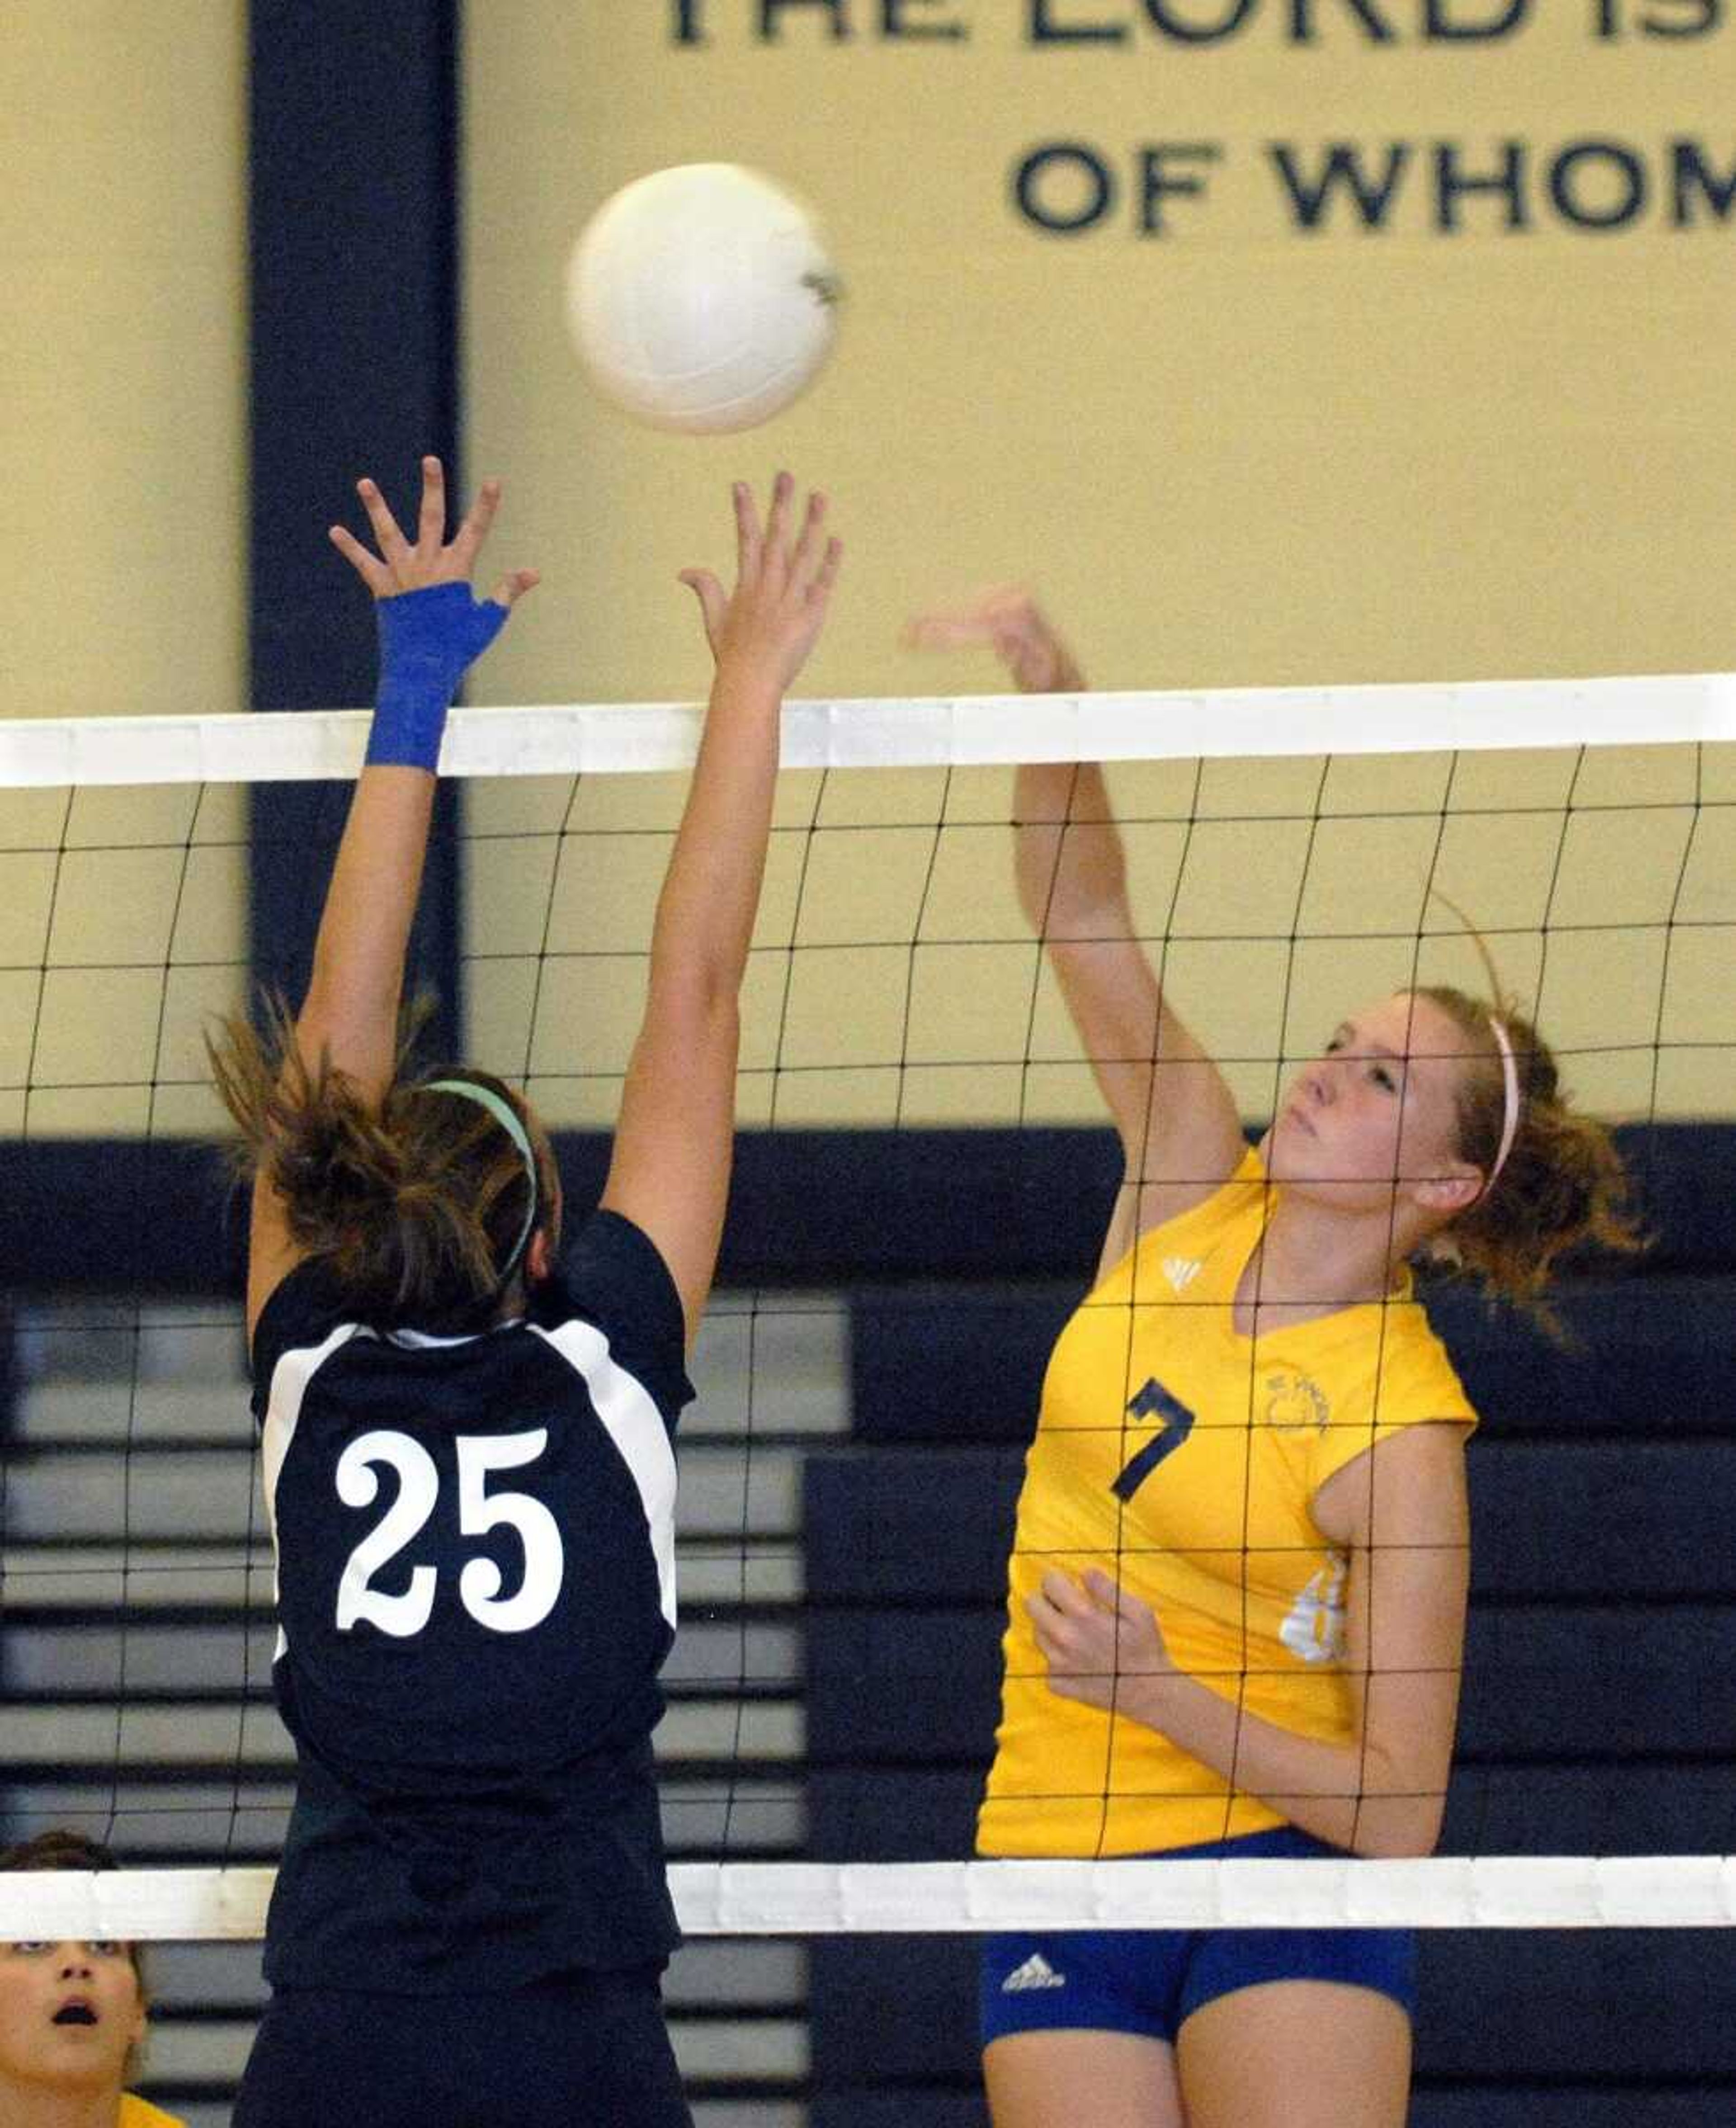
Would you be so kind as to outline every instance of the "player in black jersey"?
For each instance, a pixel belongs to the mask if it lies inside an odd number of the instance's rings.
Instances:
[[[425,855],[443,715],[460,677],[536,577],[520,571],[479,604],[467,582],[499,498],[491,482],[448,544],[441,466],[428,458],[415,537],[403,534],[375,486],[360,483],[377,552],[337,528],[331,535],[379,603],[382,684],[369,746],[329,888],[306,1000],[273,1045],[232,1023],[212,1060],[254,1168],[247,1310],[280,1600],[274,1689],[298,1754],[298,1791],[268,1927],[265,1969],[273,1989],[235,2112],[236,2128],[658,2128],[689,2120],[662,2016],[658,1976],[678,1935],[666,1883],[651,1746],[674,1623],[672,1428],[691,1391],[683,1366],[712,1280],[730,1166],[740,986],[768,843],[781,698],[818,635],[840,558],[817,495],[798,520],[790,477],[779,476],[764,526],[749,491],[737,487],[738,582],[728,596],[709,572],[690,571],[717,667],[700,754],[657,911],[644,1022],[630,1062],[602,1202],[562,1252],[560,1185],[547,1135],[517,1093],[481,1072],[410,1076],[398,1037],[404,957]]]

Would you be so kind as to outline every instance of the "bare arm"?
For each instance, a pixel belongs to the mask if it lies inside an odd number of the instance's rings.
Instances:
[[[842,556],[839,543],[823,539],[824,497],[812,496],[798,533],[792,530],[793,483],[780,473],[763,532],[750,491],[735,487],[738,582],[728,597],[709,572],[688,571],[682,577],[697,593],[717,666],[700,747],[653,925],[646,1013],[629,1066],[602,1205],[630,1218],[656,1242],[681,1296],[690,1345],[709,1294],[720,1239],[733,1153],[740,990],[763,876],[777,767],[781,700],[818,638]]]
[[[1221,1072],[1169,1004],[1136,935],[1127,895],[1123,847],[1101,769],[1096,763],[1041,763],[1018,768],[1014,791],[1015,876],[1022,908],[1044,946],[1124,1149],[1124,1176],[1103,1247],[1102,1271],[1120,1259],[1140,1233],[1202,1200],[1231,1174],[1246,1151],[1238,1114]],[[936,648],[987,641],[1026,692],[1080,692],[1086,684],[1074,658],[1027,591],[1004,589],[986,592],[957,613],[927,616],[913,625],[912,640]]]
[[[420,891],[435,783],[432,767],[375,762],[363,767],[356,786],[324,905],[307,991],[293,1026],[295,1047],[304,1068],[315,1075],[323,1058],[353,1081],[368,1103],[377,1104],[389,1085],[396,1057],[406,949]],[[375,483],[364,478],[358,486],[379,548],[377,558],[339,526],[330,535],[378,602],[441,586],[465,587],[499,502],[500,484],[488,482],[450,544],[445,544],[445,490],[439,459],[423,461],[424,485],[415,542],[406,541]],[[300,1258],[279,1195],[263,1173],[255,1181],[250,1228],[247,1314],[249,1337],[268,1295]],[[537,581],[535,572],[520,570],[502,579],[494,604],[505,610]],[[432,715],[441,718],[467,661],[460,660]],[[476,633],[486,636],[499,624],[483,620]]]
[[[1141,1721],[1314,1836],[1359,1855],[1426,1855],[1439,1839],[1456,1722],[1468,1578],[1468,1530],[1462,1426],[1420,1424],[1383,1442],[1326,1481],[1314,1504],[1321,1529],[1350,1553],[1344,1670],[1353,1697],[1353,1740],[1344,1746],[1313,1741],[1255,1717],[1173,1665],[1150,1608],[1098,1572],[1081,1584],[1052,1571],[1028,1604],[1055,1692]]]
[[[322,1052],[376,1104],[389,1081],[395,1051],[406,944],[420,889],[434,784],[434,776],[402,767],[364,767],[357,786],[327,895],[306,997],[294,1024],[295,1047],[309,1074],[317,1073]],[[249,1338],[270,1294],[301,1258],[277,1190],[263,1168],[255,1177],[250,1217],[246,1319]]]

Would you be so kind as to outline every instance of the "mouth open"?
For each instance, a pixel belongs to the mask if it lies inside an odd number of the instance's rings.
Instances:
[[[52,2021],[56,2026],[95,2026],[98,2021],[96,2012],[87,2003],[72,2002],[64,2006],[55,2014]]]

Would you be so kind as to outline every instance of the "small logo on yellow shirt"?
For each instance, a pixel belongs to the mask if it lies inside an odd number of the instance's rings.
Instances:
[[[1264,1411],[1264,1423],[1278,1430],[1298,1430],[1311,1424],[1323,1431],[1330,1421],[1330,1404],[1324,1393],[1311,1378],[1298,1373],[1283,1371],[1268,1375],[1264,1384],[1269,1396]]]
[[[1202,1261],[1171,1256],[1161,1259],[1161,1268],[1172,1289],[1178,1295],[1183,1292],[1198,1275],[1203,1268]]]

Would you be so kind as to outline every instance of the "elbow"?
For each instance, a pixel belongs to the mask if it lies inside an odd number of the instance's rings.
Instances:
[[[1424,1859],[1433,1854],[1440,1840],[1444,1811],[1444,1796],[1418,1795],[1383,1797],[1364,1795],[1357,1807],[1349,1845],[1350,1853],[1364,1859],[1397,1860]]]
[[[1359,1858],[1387,1860],[1424,1859],[1432,1855],[1439,1840],[1440,1825],[1438,1816],[1430,1826],[1410,1828],[1390,1828],[1365,1832],[1359,1829],[1350,1851]]]
[[[1112,829],[1075,827],[1070,829],[1065,857],[1061,853],[1053,828],[1023,829],[1015,859],[1015,883],[1022,914],[1035,934],[1047,938],[1127,936],[1133,933],[1125,862],[1118,837]]]
[[[697,920],[678,924],[661,908],[651,942],[651,996],[671,1000],[681,1011],[704,1015],[734,1011],[747,969],[747,952],[752,939],[748,927]]]
[[[1056,892],[1022,898],[1024,913],[1034,933],[1052,948],[1065,948],[1069,943],[1094,944],[1127,939],[1135,935],[1131,910],[1124,890],[1118,885],[1102,891]]]
[[[647,1018],[683,1029],[683,1040],[695,1047],[738,1038],[741,972],[702,956],[677,960],[653,970]]]
[[[651,995],[685,1014],[707,1019],[736,1014],[746,967],[747,941],[726,943],[701,937],[685,938],[679,936],[657,938],[653,943],[649,976]]]

